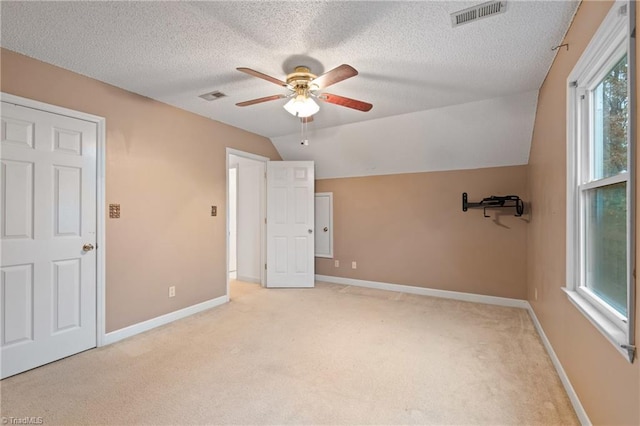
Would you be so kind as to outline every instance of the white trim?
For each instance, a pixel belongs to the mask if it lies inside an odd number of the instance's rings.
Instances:
[[[470,302],[488,304],[509,307],[513,307],[527,309],[529,303],[525,300],[499,297],[468,293],[428,288],[388,283],[347,278],[321,275],[315,275],[316,281],[348,285],[362,287],[420,295]]]
[[[636,65],[632,63],[630,46],[633,41],[629,33],[630,15],[632,3],[626,0],[617,0],[610,10],[567,78],[567,165],[566,254],[566,279],[564,291],[571,302],[615,347],[629,362],[633,362],[633,355],[622,348],[622,344],[633,344],[634,292],[634,278],[632,274],[635,267],[634,256],[634,193],[633,166],[629,171],[613,176],[590,181],[594,173],[588,151],[592,145],[591,139],[593,130],[590,119],[593,109],[591,92],[601,81],[604,76],[624,55],[628,55],[630,88]],[[627,310],[626,319],[586,287],[585,268],[585,229],[587,225],[585,200],[590,190],[626,181],[627,197]],[[630,130],[634,133],[634,111],[629,109]],[[629,137],[629,157],[634,158],[633,139]],[[629,92],[630,106],[634,101],[635,92]],[[626,14],[620,13],[626,6]]]
[[[586,286],[579,286],[573,290],[567,289],[571,293],[570,297],[578,298],[589,304],[603,316],[612,324],[617,324],[617,328],[621,330],[626,330],[627,326],[627,318],[617,311],[596,293]]]
[[[638,123],[637,116],[637,69],[636,18],[636,1],[630,1],[628,14],[629,18],[629,33],[635,35],[629,38],[629,87],[629,142],[628,147],[630,182],[628,206],[630,215],[628,232],[632,237],[628,248],[629,264],[629,282],[634,284],[629,286],[627,313],[628,322],[627,337],[629,345],[636,345],[636,327],[637,311],[634,305],[638,294],[635,273],[637,266],[637,169],[637,127]]]
[[[230,199],[228,195],[231,180],[229,179],[231,170],[235,170],[235,199],[234,203],[235,207],[235,233],[236,231],[235,240],[236,252],[235,257],[236,263],[235,268],[232,272],[228,260],[227,273],[230,274],[229,278],[233,279],[237,279],[238,252],[237,247],[238,243],[237,239],[238,221],[238,198],[239,176],[239,164],[234,164],[234,165],[227,167],[227,213],[229,213],[230,205]],[[229,245],[230,235],[230,228],[227,232],[227,245]],[[226,222],[229,223],[230,215],[231,214],[227,214],[227,218]],[[229,250],[227,255],[230,255]],[[231,276],[232,273],[235,276]]]
[[[50,104],[27,98],[21,97],[3,92],[0,91],[1,101],[35,109],[41,110],[41,111],[53,113],[96,123],[106,120],[102,117]]]
[[[580,422],[584,426],[589,426],[592,424],[562,365],[544,331],[533,309],[529,303],[527,303],[527,309],[535,327],[548,354],[555,368]]]
[[[581,296],[578,292],[563,287],[561,289],[566,293],[569,300],[595,327],[625,358],[629,359],[629,352],[621,346],[627,343],[627,338],[626,331],[621,329],[617,323],[613,321],[599,309],[598,309],[587,299]]]
[[[568,82],[576,81],[580,76],[588,80],[593,80],[598,75],[603,73],[603,62],[608,62],[609,58],[618,50],[618,45],[628,34],[621,31],[626,27],[628,22],[626,17],[620,14],[620,8],[628,5],[627,0],[617,0],[610,10],[588,45],[575,65],[568,78]]]
[[[579,189],[582,191],[586,191],[592,189],[603,187],[629,181],[629,172],[622,172],[616,175],[600,179],[584,183],[579,185]]]
[[[329,253],[325,254],[320,254],[314,253],[314,257],[325,258],[334,258],[334,253],[333,223],[333,192],[322,192],[314,194],[314,202],[317,197],[329,197],[329,224],[328,226],[330,234],[329,236],[330,240],[329,245]],[[321,230],[316,230],[316,236],[319,231]]]
[[[266,221],[266,163],[271,160],[267,157],[242,151],[228,147],[226,147],[225,164],[225,210],[226,222],[225,226],[226,232],[225,236],[226,246],[225,274],[226,276],[226,295],[230,298],[229,255],[229,166],[229,156],[232,155],[253,160],[262,162],[265,164],[264,168],[263,189],[261,192],[261,208]],[[266,264],[266,227],[264,221],[261,224],[261,265]],[[261,276],[259,282],[263,287],[266,285],[266,275],[265,271],[261,266]]]
[[[96,124],[97,128],[96,143],[96,343],[97,347],[103,346],[106,332],[106,253],[106,232],[105,228],[106,220],[105,216],[106,198],[106,119],[102,117],[38,101],[9,94],[4,92],[0,92],[0,100],[8,103],[91,122]]]
[[[217,298],[213,299],[182,309],[145,321],[114,331],[106,334],[104,340],[104,345],[111,344],[158,327],[184,318],[195,314],[218,306],[228,302],[229,300],[228,296],[224,295]]]
[[[266,162],[270,161],[270,158],[256,154],[251,153],[227,147],[226,150],[227,156],[229,155],[233,155],[258,161]]]
[[[106,120],[103,118],[97,122],[98,131],[97,148],[97,215],[96,253],[97,263],[96,275],[97,283],[96,295],[97,295],[96,305],[97,323],[97,347],[103,346],[106,333],[106,212]]]

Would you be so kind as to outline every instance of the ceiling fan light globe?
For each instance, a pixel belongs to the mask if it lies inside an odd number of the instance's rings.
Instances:
[[[302,95],[298,95],[290,100],[284,105],[284,109],[291,114],[295,116],[300,118],[304,118],[309,117],[318,112],[320,108],[316,102],[312,99],[308,97]]]

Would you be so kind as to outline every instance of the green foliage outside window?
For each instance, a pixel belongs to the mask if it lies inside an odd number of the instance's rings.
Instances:
[[[587,286],[620,313],[626,316],[627,312],[627,199],[626,182],[588,190],[587,199],[586,245],[587,251]],[[594,91],[596,108],[594,120],[598,123],[591,154],[594,180],[617,175],[628,170],[628,105],[627,56],[625,55],[607,74]]]

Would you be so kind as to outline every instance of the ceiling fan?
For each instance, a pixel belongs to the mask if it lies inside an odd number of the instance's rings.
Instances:
[[[319,76],[312,74],[309,68],[304,66],[297,66],[293,72],[287,75],[286,82],[249,68],[240,67],[236,70],[260,78],[288,89],[289,93],[269,96],[238,103],[236,105],[242,107],[279,99],[291,98],[283,107],[290,113],[305,122],[313,121],[313,115],[319,111],[319,107],[314,98],[324,102],[330,103],[366,112],[372,109],[372,104],[357,100],[327,93],[321,91],[330,86],[346,79],[356,76],[359,72],[349,65],[343,64]]]

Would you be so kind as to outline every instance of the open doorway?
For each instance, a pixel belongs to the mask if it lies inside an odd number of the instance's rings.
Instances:
[[[265,175],[268,158],[227,148],[227,289],[227,294],[231,296],[229,283],[234,280],[261,285],[265,285],[265,277],[264,268],[266,255],[265,244],[265,220],[266,214],[265,191]]]

